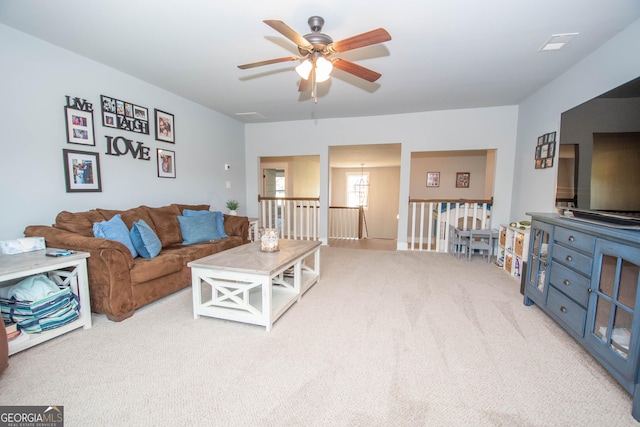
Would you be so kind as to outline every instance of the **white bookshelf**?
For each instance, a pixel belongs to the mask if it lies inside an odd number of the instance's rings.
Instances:
[[[498,252],[496,263],[512,276],[518,278],[521,276],[523,269],[523,262],[527,260],[529,245],[529,241],[530,227],[522,228],[518,226],[500,225],[499,231]]]
[[[76,252],[64,257],[47,257],[45,253],[54,249],[49,247],[48,249],[12,255],[0,254],[0,287],[12,285],[29,276],[44,273],[52,277],[56,277],[59,281],[68,283],[73,293],[78,296],[80,303],[79,318],[73,322],[45,332],[33,334],[22,334],[13,340],[9,341],[9,355],[11,355],[81,327],[85,329],[91,328],[91,313],[86,260],[90,253]]]

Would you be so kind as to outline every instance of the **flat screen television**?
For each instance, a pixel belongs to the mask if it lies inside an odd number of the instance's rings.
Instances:
[[[592,222],[605,223],[614,227],[640,229],[640,77],[639,77],[561,114],[561,120],[558,153],[558,175],[556,193],[556,205],[569,217]]]

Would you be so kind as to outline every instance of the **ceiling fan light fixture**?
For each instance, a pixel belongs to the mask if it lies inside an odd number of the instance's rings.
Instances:
[[[313,67],[313,64],[307,59],[306,59],[301,63],[295,67],[295,69],[298,75],[302,78],[306,80],[308,79],[311,71]]]
[[[330,78],[330,74],[333,68],[332,62],[323,57],[318,57],[315,63],[316,73],[316,82],[320,83],[325,81]]]
[[[316,65],[317,71],[320,74],[330,74],[333,68],[333,66],[332,62],[323,57],[319,57],[316,61]]]
[[[330,77],[330,75],[329,74],[325,74],[318,72],[316,74],[316,79],[315,79],[317,83],[321,83],[328,80]]]

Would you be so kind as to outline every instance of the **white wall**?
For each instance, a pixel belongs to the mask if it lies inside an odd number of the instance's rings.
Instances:
[[[96,208],[126,209],[141,205],[160,206],[171,203],[213,203],[215,207],[225,210],[224,203],[229,198],[245,199],[244,127],[241,123],[137,79],[0,24],[0,83],[2,98],[0,105],[0,119],[2,123],[0,167],[2,178],[0,182],[0,198],[2,205],[0,228],[0,240],[22,237],[25,226],[32,224],[53,224],[57,213],[63,210],[80,211]],[[147,108],[152,122],[154,107],[175,115],[175,145],[154,140],[154,127],[150,122],[150,136],[103,127],[100,110],[100,94],[132,102]],[[62,149],[70,149],[100,153],[102,193],[65,193]],[[67,143],[64,112],[67,95],[86,99],[94,104],[95,147]],[[142,142],[150,149],[151,161],[135,160],[129,155],[118,157],[106,155],[105,135],[120,136]],[[176,154],[176,179],[157,178],[156,147],[174,150]],[[224,162],[232,165],[231,171],[224,172]],[[231,190],[224,187],[227,180],[232,182]],[[247,212],[241,204],[240,213]]]
[[[554,212],[557,168],[557,154],[553,168],[535,170],[534,165],[534,153],[538,136],[554,131],[559,132],[560,117],[563,112],[624,83],[640,75],[640,56],[638,46],[640,39],[640,20],[638,20],[561,76],[520,104],[518,123],[516,163],[514,178],[514,192],[512,204],[512,212],[515,218],[524,218],[527,212]]]
[[[515,150],[516,127],[518,110],[516,106],[501,107],[456,110],[370,117],[248,124],[245,131],[246,141],[247,200],[257,200],[258,188],[258,159],[265,156],[306,155],[320,155],[320,177],[321,221],[319,229],[321,238],[326,242],[328,213],[327,208],[329,175],[329,146],[402,143],[399,202],[398,249],[406,248],[407,216],[412,152],[484,149],[497,149],[496,172],[494,193],[495,197],[494,225],[510,220],[510,213]],[[247,205],[249,216],[258,216],[258,202]]]

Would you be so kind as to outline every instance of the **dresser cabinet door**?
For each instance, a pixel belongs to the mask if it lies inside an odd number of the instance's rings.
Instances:
[[[531,228],[529,246],[529,264],[527,269],[525,285],[525,304],[530,305],[533,303],[542,306],[546,305],[547,289],[549,281],[550,254],[552,239],[553,229],[552,225],[533,220]]]
[[[596,244],[589,307],[588,331],[586,335],[586,344],[622,375],[622,379],[628,381],[625,385],[628,389],[634,381],[636,374],[636,362],[640,321],[633,322],[638,300],[638,289],[640,277],[640,250],[631,247],[597,238]]]

